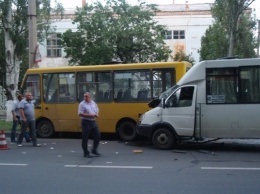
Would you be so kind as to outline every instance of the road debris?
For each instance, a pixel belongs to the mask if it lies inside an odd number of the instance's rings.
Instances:
[[[143,153],[143,151],[141,150],[133,150],[134,153]]]

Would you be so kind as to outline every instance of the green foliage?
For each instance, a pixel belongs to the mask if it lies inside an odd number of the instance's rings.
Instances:
[[[257,47],[257,37],[254,37],[253,32],[254,28],[255,28],[257,23],[256,21],[251,19],[251,18],[246,17],[243,15],[240,19],[240,24],[238,27],[236,39],[237,41],[235,47],[235,53],[241,58],[250,58],[255,57],[257,56],[255,50]]]
[[[125,0],[108,0],[105,5],[104,5],[99,2],[92,4],[88,4],[83,8],[77,8],[76,15],[74,21],[78,26],[77,32],[72,32],[71,30],[67,30],[63,35],[63,46],[67,56],[71,65],[80,64],[78,65],[101,64],[116,59],[124,62],[125,63],[142,62],[165,61],[169,58],[171,52],[169,48],[165,45],[162,34],[166,30],[165,26],[159,25],[152,19],[157,8],[152,4],[140,3],[139,5],[133,6],[129,5]]]
[[[206,30],[205,36],[202,37],[201,42],[201,47],[200,54],[201,60],[207,60],[221,58],[227,55],[228,51],[228,38],[226,35],[225,29],[218,23],[215,23]]]
[[[236,0],[232,1],[220,0],[216,0],[212,8],[212,15],[215,21],[206,31],[205,35],[202,37],[201,41],[200,60],[207,60],[220,58],[233,55],[242,58],[250,58],[256,56],[255,49],[257,45],[256,43],[256,39],[254,36],[254,29],[256,25],[255,19],[250,16],[246,9],[247,9],[254,0]]]
[[[12,123],[12,121],[8,121],[2,120],[0,118],[0,122],[1,130],[4,130],[6,132],[7,131],[11,131]]]
[[[20,71],[19,82],[21,82],[25,72],[28,68],[28,7],[28,0],[0,0],[0,16],[2,20],[0,24],[0,70],[1,75],[5,75],[6,75],[5,46],[5,42],[4,38],[6,33],[10,33],[10,38],[15,46],[14,55],[17,61],[20,61]],[[37,29],[37,37],[39,42],[43,41],[47,35],[55,29],[51,29],[50,13],[53,11],[60,14],[64,11],[61,4],[57,4],[54,10],[50,7],[50,0],[36,0]],[[13,10],[12,9],[11,21],[10,25],[6,27],[6,21],[7,21],[9,5],[11,5]],[[4,81],[0,80],[0,84],[5,86]],[[18,64],[12,64],[14,66]],[[4,77],[6,76],[1,76],[1,78]]]
[[[195,59],[190,55],[192,54],[186,55],[182,50],[178,52],[177,52],[174,58],[174,61],[185,61],[190,62],[193,66],[195,62]]]

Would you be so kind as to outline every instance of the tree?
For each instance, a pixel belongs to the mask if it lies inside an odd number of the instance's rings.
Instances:
[[[203,60],[207,60],[220,58],[227,55],[228,51],[228,38],[225,31],[222,26],[218,23],[215,23],[207,29],[204,36],[202,36],[201,40],[200,59]]]
[[[129,5],[125,0],[107,0],[105,5],[103,5],[99,2],[92,4],[87,4],[82,9],[77,7],[76,16],[73,22],[78,24],[77,31],[67,30],[63,35],[63,47],[67,57],[71,65],[80,64],[78,65],[101,64],[114,59],[120,60],[124,63],[161,61],[165,61],[169,58],[171,51],[165,44],[163,40],[163,34],[166,30],[165,26],[159,25],[152,19],[157,9],[154,4],[139,3],[139,5],[133,6]]]
[[[215,0],[215,3],[213,4],[212,11],[212,15],[215,20],[215,26],[213,25],[214,28],[211,29],[215,35],[215,27],[218,29],[216,30],[223,29],[226,36],[222,37],[228,41],[228,47],[227,56],[237,55],[241,55],[244,56],[244,54],[238,52],[242,52],[242,50],[235,49],[241,44],[241,36],[239,36],[241,30],[245,33],[252,33],[252,21],[250,21],[250,17],[248,13],[248,10],[249,6],[256,0],[234,0],[230,1],[222,0]],[[242,22],[246,19],[244,18],[248,18],[248,22]],[[252,38],[254,36],[251,36],[251,41],[251,42],[255,41]],[[218,31],[216,34],[218,36],[220,32]],[[253,42],[252,46],[255,44]],[[246,35],[249,36],[251,35]]]
[[[174,61],[186,61],[190,62],[193,66],[195,62],[195,59],[190,55],[192,54],[187,55],[182,51],[184,50],[181,50],[179,51],[175,54]]]
[[[256,26],[257,22],[248,17],[244,16],[243,15],[240,19],[240,20],[236,36],[236,44],[234,48],[234,51],[239,57],[244,58],[256,57],[256,53],[255,50],[257,47],[257,37],[254,37],[253,34],[253,30]]]
[[[22,0],[0,0],[1,32],[3,32],[4,37],[5,53],[5,65],[6,85],[5,85],[8,95],[7,94],[8,99],[15,98],[15,95],[18,88],[18,84],[20,75],[20,66],[22,62],[28,61],[28,53],[27,49],[28,35],[28,1]],[[51,8],[50,5],[50,0],[37,0],[37,6],[36,8],[38,28],[38,40],[41,41],[46,36],[48,31],[50,31],[50,24],[51,26],[50,17]]]

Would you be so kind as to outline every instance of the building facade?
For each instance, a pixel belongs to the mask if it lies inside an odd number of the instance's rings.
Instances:
[[[207,28],[212,24],[213,20],[210,10],[211,4],[173,4],[166,5],[158,5],[159,10],[154,18],[154,20],[158,21],[158,24],[165,25],[168,27],[168,31],[165,34],[165,43],[169,46],[172,51],[173,58],[178,51],[183,51],[185,54],[190,55],[198,62],[200,58],[199,52],[201,43],[201,38],[204,34]],[[39,48],[41,56],[41,62],[38,63],[39,67],[50,67],[65,66],[69,65],[68,61],[65,57],[65,53],[61,46],[61,34],[70,28],[73,32],[77,30],[76,24],[71,24],[74,16],[74,9],[66,9],[64,15],[62,19],[57,18],[53,18],[53,23],[52,25],[56,28],[56,32],[48,37],[40,46]]]

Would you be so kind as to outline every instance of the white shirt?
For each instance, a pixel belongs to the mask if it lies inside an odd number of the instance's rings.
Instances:
[[[79,104],[78,111],[78,116],[80,113],[87,114],[97,114],[99,113],[99,109],[97,105],[94,101],[90,100],[92,101],[90,102],[89,103],[84,100]],[[88,120],[95,120],[95,118],[89,118],[81,117],[81,119]]]

